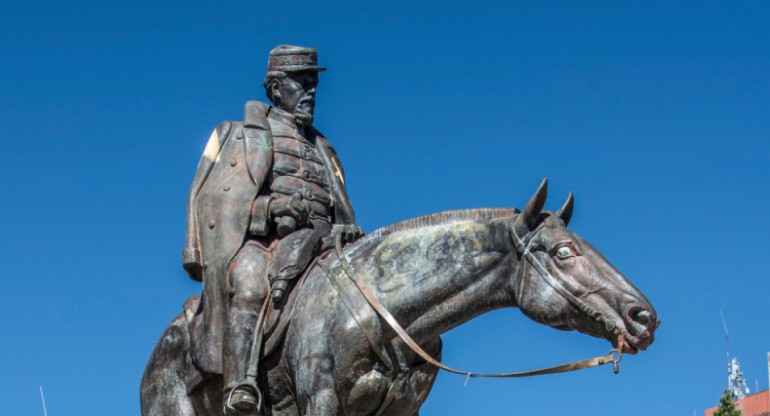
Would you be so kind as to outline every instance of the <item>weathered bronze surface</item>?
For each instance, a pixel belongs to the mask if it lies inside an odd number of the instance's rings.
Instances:
[[[186,300],[184,311],[172,321],[159,340],[141,382],[142,415],[219,415],[226,414],[309,415],[417,415],[433,384],[438,368],[422,360],[375,312],[343,268],[348,262],[358,279],[426,352],[439,359],[442,333],[488,311],[515,306],[538,323],[604,338],[628,354],[650,346],[659,321],[650,302],[587,242],[566,228],[572,212],[572,197],[557,213],[543,211],[547,185],[545,180],[521,213],[514,209],[482,209],[445,212],[399,223],[362,237],[346,193],[341,164],[328,141],[312,127],[315,91],[320,70],[315,49],[281,46],[271,51],[265,87],[272,105],[248,101],[243,122],[224,122],[213,131],[190,188],[184,266],[192,278],[203,282],[203,294]],[[333,238],[340,232],[346,241],[342,263],[333,249]]]

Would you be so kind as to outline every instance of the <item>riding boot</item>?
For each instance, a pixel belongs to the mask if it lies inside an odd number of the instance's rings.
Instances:
[[[225,333],[223,349],[224,396],[225,408],[231,407],[239,412],[239,416],[252,415],[257,415],[259,410],[257,409],[259,392],[251,390],[255,387],[249,387],[242,384],[246,379],[247,370],[251,357],[255,328],[257,324],[258,314],[252,311],[240,312],[231,310],[230,317]]]

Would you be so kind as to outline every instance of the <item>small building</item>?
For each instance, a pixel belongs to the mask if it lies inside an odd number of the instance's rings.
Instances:
[[[764,391],[736,400],[736,407],[741,410],[744,416],[770,416],[770,391],[764,389]],[[718,406],[716,407],[710,408],[705,411],[705,416],[713,416],[714,412],[717,410]]]

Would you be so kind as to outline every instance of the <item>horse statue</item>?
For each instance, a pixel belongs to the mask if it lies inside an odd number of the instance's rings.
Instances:
[[[589,243],[566,228],[573,210],[572,193],[558,212],[543,211],[548,186],[545,179],[522,212],[515,209],[479,209],[450,211],[409,220],[374,231],[337,253],[328,251],[311,264],[293,289],[282,315],[287,316],[265,342],[258,381],[264,396],[263,413],[272,416],[417,416],[432,387],[439,369],[416,354],[370,306],[355,281],[367,288],[419,345],[437,360],[442,350],[439,335],[481,314],[504,307],[516,307],[536,322],[563,330],[574,330],[608,340],[620,351],[631,354],[651,346],[659,320],[650,302]],[[189,355],[188,311],[177,316],[163,333],[149,361],[141,385],[141,407],[143,416],[189,416],[222,415],[222,376],[201,376]]]

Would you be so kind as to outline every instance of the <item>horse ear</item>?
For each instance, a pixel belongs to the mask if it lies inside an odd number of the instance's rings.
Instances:
[[[547,178],[544,178],[534,195],[530,199],[522,212],[520,216],[526,223],[530,231],[536,227],[538,222],[547,197],[547,186],[548,182]]]
[[[544,178],[534,195],[532,196],[522,212],[517,216],[513,223],[512,232],[513,240],[518,252],[522,252],[525,248],[528,234],[535,229],[540,218],[540,215],[546,199],[547,193],[547,178]]]
[[[574,206],[574,197],[572,192],[569,192],[567,199],[562,207],[557,211],[555,215],[559,217],[564,223],[565,227],[568,225],[572,215]]]

